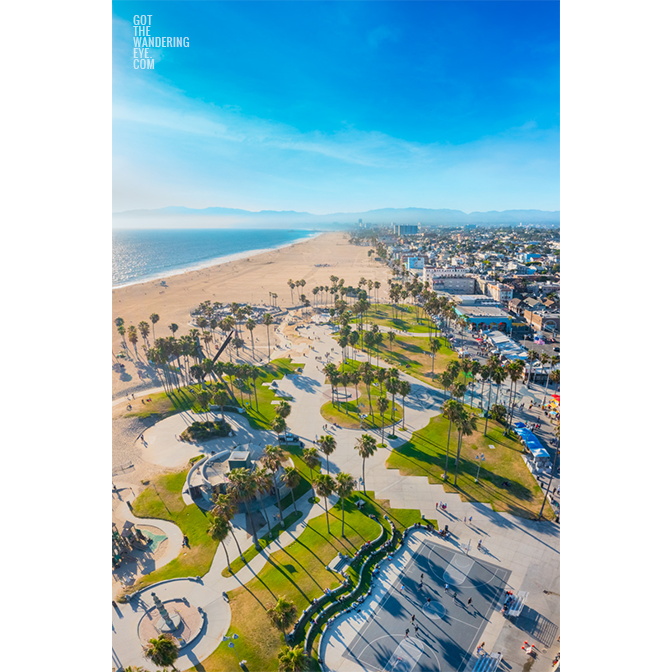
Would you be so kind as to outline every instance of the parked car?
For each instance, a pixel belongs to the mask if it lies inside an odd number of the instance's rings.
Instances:
[[[299,437],[290,433],[285,434],[287,435],[280,435],[278,438],[278,443],[284,445],[293,444],[291,445],[297,444],[301,447],[304,447],[304,443],[299,439]]]

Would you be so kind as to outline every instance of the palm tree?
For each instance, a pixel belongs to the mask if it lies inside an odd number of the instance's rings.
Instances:
[[[279,446],[275,446],[270,444],[266,445],[261,459],[263,465],[273,473],[273,484],[276,496],[278,510],[280,518],[281,526],[284,527],[284,522],[283,515],[279,493],[279,486],[277,478],[279,474],[281,466],[281,456],[282,452]]]
[[[214,506],[211,512],[214,516],[222,517],[230,523],[231,531],[230,529],[231,535],[235,542],[240,556],[242,558],[242,552],[234,532],[232,522],[233,518],[238,507],[238,503],[233,493],[230,492],[226,494],[220,494],[217,498]]]
[[[179,328],[179,327],[176,323],[172,323],[169,325],[169,329],[173,335],[174,335]]]
[[[456,487],[457,481],[457,474],[460,454],[462,441],[462,437],[465,435],[469,436],[477,429],[476,418],[474,414],[469,414],[463,406],[461,408],[460,417],[458,418],[456,423],[458,431],[458,441],[456,458],[455,463],[455,477],[454,484]]]
[[[516,389],[516,383],[524,376],[524,366],[522,360],[518,360],[509,363],[506,368],[511,381],[510,394],[511,397],[510,402],[510,419],[508,423],[509,427],[512,423]],[[509,431],[507,426],[507,432]]]
[[[395,397],[399,392],[400,386],[400,382],[398,378],[396,369],[389,369],[386,383],[386,387],[391,396],[391,419],[392,425],[394,425],[395,419]],[[392,430],[394,433],[394,428]]]
[[[344,516],[345,510],[344,503],[344,499],[350,496],[356,488],[356,481],[349,473],[343,472],[339,472],[335,478],[335,493],[339,496],[342,513],[342,537],[345,537],[344,530]]]
[[[388,349],[391,350],[393,344],[396,337],[396,336],[395,332],[391,331],[391,330],[387,332],[388,343],[389,341]]]
[[[152,313],[149,318],[152,323],[152,330],[153,338],[154,342],[156,340],[154,327],[155,325],[160,319],[159,315],[155,313]]]
[[[282,400],[276,407],[275,412],[277,417],[282,418],[285,422],[285,439],[286,437],[286,421],[292,410],[290,404],[286,401]]]
[[[265,325],[267,329],[267,335],[268,353],[269,363],[271,358],[270,343],[270,325],[273,324],[273,316],[269,313],[264,313],[262,320],[263,325]]]
[[[330,472],[329,465],[329,456],[333,453],[337,446],[335,438],[331,434],[319,436],[318,444],[320,448],[325,455],[327,459],[327,474],[331,473]]]
[[[169,665],[175,670],[174,663],[180,653],[175,639],[171,634],[161,633],[156,639],[150,639],[148,645],[144,647],[144,655],[156,665],[161,666]]]
[[[252,358],[254,359],[255,354],[254,353],[254,342],[253,331],[256,326],[256,322],[250,317],[247,321],[245,326],[249,330],[252,348]]]
[[[366,385],[369,402],[370,414],[373,415],[371,396],[371,385],[375,379],[375,374],[371,366],[367,363],[364,363],[361,368],[362,372],[361,376],[363,381]]]
[[[496,360],[490,364],[490,379],[498,386],[495,403],[496,405],[497,401],[499,390],[499,386],[505,379],[507,374],[504,368]],[[484,432],[485,437],[487,434],[487,428],[490,408],[488,404],[488,412],[486,415],[486,420]],[[490,392],[488,398],[490,401]]]
[[[297,613],[297,609],[294,603],[287,600],[284,596],[280,596],[277,601],[276,605],[267,609],[267,613],[272,623],[277,627],[282,630],[285,636],[288,627],[294,619]]]
[[[308,663],[308,657],[301,644],[294,647],[285,646],[278,655],[280,672],[303,672],[307,669]]]
[[[381,424],[382,442],[384,442],[384,414],[388,408],[390,403],[386,396],[380,396],[377,401],[377,404],[379,409],[381,420]],[[383,393],[384,395],[387,393]]]
[[[313,491],[313,497],[315,497],[315,492],[313,474],[313,470],[320,468],[320,459],[316,447],[310,446],[312,447],[305,447],[302,451],[302,457],[306,465],[310,468],[311,487]]]
[[[324,506],[327,522],[328,534],[330,534],[329,523],[329,518],[327,506],[328,497],[332,494],[336,488],[335,480],[330,475],[321,473],[316,476],[316,491],[319,496],[324,498]]]
[[[142,321],[138,324],[138,328],[143,339],[146,343],[148,345],[147,339],[150,329],[149,325],[146,321]]]
[[[432,371],[431,375],[434,379],[434,372],[435,356],[438,351],[441,347],[441,343],[440,339],[436,338],[429,338],[429,346],[432,353]]]
[[[355,447],[363,461],[362,468],[362,476],[364,492],[366,492],[365,479],[365,460],[373,455],[377,449],[375,438],[368,434],[363,434],[362,436],[356,439],[356,445]]]
[[[480,404],[480,408],[483,409],[483,391],[485,382],[490,379],[491,367],[487,362],[486,364],[482,365],[480,371],[480,375],[482,386],[481,385]],[[489,403],[490,395],[488,398],[488,405]],[[490,385],[489,390],[490,392]]]
[[[405,429],[405,399],[411,392],[411,386],[410,382],[404,380],[400,381],[399,388],[399,393],[402,398],[403,407],[402,428]]]
[[[255,496],[257,489],[257,485],[249,469],[243,468],[237,468],[230,471],[229,478],[232,493],[237,500],[246,504],[250,503]],[[256,525],[254,519],[253,513],[248,506],[249,517],[252,525],[254,544],[257,551],[261,550],[257,537]]]
[[[282,478],[285,485],[289,488],[292,495],[292,499],[295,513],[297,511],[296,504],[294,494],[294,489],[298,486],[301,481],[301,475],[299,471],[294,467],[286,467]]]
[[[287,426],[285,419],[277,415],[273,420],[271,426],[271,430],[277,433],[279,440],[280,434],[286,433]]]
[[[361,373],[359,368],[354,368],[349,374],[349,381],[354,385],[356,394],[356,400],[355,404],[356,404],[357,413],[359,414],[358,396],[358,385],[361,380]]]
[[[449,452],[450,438],[453,423],[458,421],[462,412],[462,406],[456,399],[452,399],[445,402],[442,406],[442,414],[449,419],[449,428],[446,447],[446,458],[443,478],[446,479],[447,475]]]
[[[252,476],[256,484],[258,493],[264,497],[265,495],[270,493],[274,486],[274,479],[268,468],[262,463],[261,464],[257,464],[255,469],[252,473]],[[270,520],[268,517],[266,505],[262,505],[262,509],[268,526],[269,533],[272,528]]]
[[[559,391],[560,375],[560,370],[558,369],[554,369],[550,374],[550,379],[556,386],[556,391]]]
[[[227,567],[231,573],[230,561],[227,548],[224,542],[225,539],[231,530],[230,522],[226,518],[218,516],[212,516],[210,520],[210,524],[208,529],[208,533],[216,543],[221,543],[225,551],[227,559]]]
[[[453,377],[450,370],[448,368],[440,374],[440,381],[442,385],[444,392],[444,401],[447,396],[447,390],[451,385],[453,381]]]

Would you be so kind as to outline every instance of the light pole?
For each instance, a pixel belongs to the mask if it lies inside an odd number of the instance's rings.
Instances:
[[[246,664],[246,660],[241,660],[239,655],[237,652],[234,641],[240,637],[236,634],[233,634],[231,637],[224,635],[222,639],[228,643],[229,648],[233,648],[234,651],[239,662],[239,666],[242,667]]]
[[[482,462],[485,460],[485,455],[482,453],[476,455],[476,459],[478,462],[478,468],[477,475],[475,479],[475,483],[478,483],[478,479],[480,474],[480,470]]]

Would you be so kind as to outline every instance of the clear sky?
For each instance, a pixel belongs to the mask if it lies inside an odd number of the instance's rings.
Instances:
[[[113,211],[174,206],[308,211],[316,214],[363,211],[383,207],[455,208],[466,212],[528,208],[559,211],[559,3],[550,1],[488,2],[207,2],[121,2],[113,2]],[[133,69],[133,15],[152,15],[151,36],[189,36],[190,47],[149,49],[155,69]]]

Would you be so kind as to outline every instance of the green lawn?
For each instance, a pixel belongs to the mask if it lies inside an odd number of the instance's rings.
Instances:
[[[426,476],[430,483],[443,483],[445,492],[458,492],[463,501],[485,502],[491,504],[495,510],[510,513],[527,519],[536,518],[542,505],[543,493],[522,459],[523,445],[513,439],[504,437],[504,427],[489,419],[487,437],[482,436],[486,420],[477,418],[477,430],[470,436],[463,439],[456,486],[454,486],[455,458],[457,443],[457,433],[452,429],[451,434],[447,482],[443,482],[449,421],[441,416],[433,417],[426,427],[414,433],[409,441],[393,450],[386,464],[387,468],[397,469],[404,475]],[[475,483],[478,466],[475,456],[480,453],[485,454],[485,461],[481,463],[479,482]],[[549,519],[555,519],[549,506],[545,508],[545,516]],[[510,481],[510,487],[502,487],[502,481]],[[489,445],[495,446],[494,451]]]
[[[439,375],[451,362],[458,359],[458,355],[441,339],[441,346],[435,355],[434,370],[435,377],[432,379],[432,354],[429,348],[429,337],[397,336],[391,346],[386,338],[381,345],[365,351],[370,357],[371,363],[375,364],[378,358],[403,371],[435,387],[440,388]]]
[[[424,311],[421,306],[417,308],[409,304],[400,304],[396,306],[385,304],[373,304],[366,314],[364,319],[369,323],[405,331],[411,333],[431,333],[436,331],[436,326],[428,319],[424,315]]]
[[[364,542],[375,539],[381,530],[379,524],[370,518],[369,514],[387,514],[401,530],[421,520],[419,511],[389,509],[387,502],[373,500],[374,492],[356,493],[345,502],[345,537],[340,537],[343,512],[338,504],[329,511],[331,535],[327,531],[326,514],[310,520],[307,527],[296,540],[286,548],[271,554],[270,560],[253,580],[228,594],[232,612],[232,623],[227,635],[235,633],[239,635],[236,645],[240,657],[247,660],[247,670],[277,670],[277,656],[283,644],[282,633],[270,624],[266,611],[282,595],[297,606],[297,618],[313,599],[321,596],[327,587],[333,589],[340,584],[325,567],[340,552],[352,556]],[[206,660],[191,669],[200,672],[233,672],[240,669],[234,653],[223,643]],[[353,503],[361,498],[366,502],[361,512]],[[310,669],[318,669],[313,659]]]
[[[359,406],[356,406],[355,401],[342,402],[337,407],[329,401],[320,408],[321,416],[331,423],[337,423],[340,427],[360,429],[359,413],[368,414],[367,418],[363,420],[361,425],[364,430],[379,431],[381,418],[376,401],[377,397],[372,394],[373,412],[373,418],[369,413],[368,396],[359,397]],[[392,424],[392,409],[390,406],[383,416],[385,428]],[[402,407],[395,402],[394,422],[399,422],[402,418]]]
[[[224,375],[224,382],[206,383],[204,388],[210,391],[223,390],[228,396],[225,405],[240,407],[242,401],[252,429],[269,429],[275,415],[275,407],[270,402],[276,399],[274,391],[264,384],[296,372],[303,365],[296,363],[292,363],[290,358],[279,358],[259,368],[261,374],[252,386],[252,380],[242,391],[232,386],[228,377]],[[196,395],[201,389],[200,384],[179,388],[168,394],[164,392],[152,394],[152,401],[129,413],[125,417],[153,418],[159,420],[179,412],[190,410],[197,412],[203,411],[196,400]],[[219,417],[219,413],[213,415]]]
[[[302,517],[301,512],[297,512],[291,511],[283,520],[285,525],[283,529],[279,523],[272,528],[271,531],[259,539],[259,544],[262,549],[266,547],[283,532],[285,528],[289,527]],[[244,551],[242,559],[239,554],[231,562],[231,573],[226,567],[222,572],[222,576],[229,577],[236,573],[254,558],[259,552],[253,544]],[[233,545],[234,553],[237,553],[237,547]]]
[[[160,476],[147,487],[138,497],[133,504],[133,513],[139,518],[156,518],[170,521],[178,525],[182,531],[189,539],[190,548],[184,548],[179,556],[161,568],[142,577],[133,585],[133,590],[167,579],[192,576],[203,576],[209,569],[215,554],[217,544],[207,534],[209,523],[205,513],[194,504],[188,506],[184,503],[181,493],[189,470]]]

